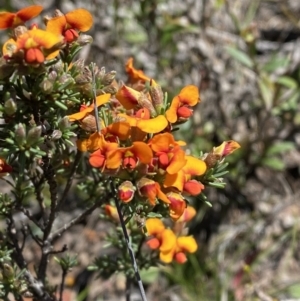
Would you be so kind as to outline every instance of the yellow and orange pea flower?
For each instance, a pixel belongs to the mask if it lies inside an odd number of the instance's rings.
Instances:
[[[120,199],[123,203],[127,203],[129,202],[134,198],[135,190],[136,190],[132,182],[130,181],[124,181],[123,184],[122,182],[118,188],[118,193],[119,201]]]
[[[155,155],[158,159],[157,162],[158,168],[164,170],[170,174],[175,174],[185,166],[186,162],[185,156],[185,152],[179,147],[186,144],[182,141],[176,141],[171,133],[165,133],[156,135],[148,142]]]
[[[154,181],[154,180],[146,178],[147,177],[142,177],[137,183],[137,187],[139,194],[143,197],[147,198],[153,207],[156,203],[157,198],[164,202],[165,203],[170,204],[170,201],[166,195],[161,189],[159,183]]]
[[[59,36],[62,35],[67,43],[70,43],[78,39],[79,32],[86,32],[92,27],[93,23],[93,18],[91,14],[86,10],[81,8],[71,11],[64,15],[57,16],[47,21],[46,28],[47,31]]]
[[[188,85],[182,89],[178,95],[174,97],[169,108],[167,109],[166,113],[166,117],[169,122],[172,123],[180,122],[185,121],[191,116],[193,112],[191,108],[200,102],[200,98],[199,91],[197,87],[193,85]]]
[[[24,59],[26,63],[31,64],[42,64],[46,60],[52,59],[58,55],[60,50],[56,50],[58,49],[62,41],[61,37],[46,31],[37,28],[33,28],[18,36],[16,41],[13,39],[9,39],[3,46],[3,55],[5,59],[10,59],[18,55],[22,52],[24,52]],[[46,52],[51,49],[50,53]],[[53,48],[57,48],[52,51]]]
[[[108,216],[114,221],[119,222],[119,216],[117,210],[118,209],[114,206],[107,204],[105,205],[104,206],[104,210],[107,216]]]
[[[172,174],[167,173],[165,179],[164,183],[164,187],[172,187],[176,188],[180,192],[184,192],[189,195],[198,195],[204,187],[204,185],[198,181],[192,180],[192,176],[198,176],[203,175],[206,171],[207,167],[205,162],[199,159],[192,156],[185,155],[186,163],[183,168],[176,173]]]
[[[235,151],[241,147],[240,144],[235,141],[231,140],[227,141],[225,141],[220,145],[218,147],[214,147],[208,154],[207,153],[204,160],[208,168],[210,168],[214,167],[217,163],[217,162],[221,160],[227,156],[231,154]]]
[[[39,5],[33,5],[24,8],[15,13],[7,12],[0,12],[0,29],[14,28],[20,25],[22,25],[27,21],[39,15],[43,9],[43,7]]]
[[[176,237],[175,233],[170,229],[166,229],[164,225],[160,219],[155,218],[151,218],[146,220],[147,233],[150,237],[147,242],[147,245],[152,249],[158,249],[160,253],[159,256],[161,261],[165,263],[170,263],[174,260],[181,264],[187,261],[186,253],[195,253],[198,247],[195,239],[191,236],[184,236]]]

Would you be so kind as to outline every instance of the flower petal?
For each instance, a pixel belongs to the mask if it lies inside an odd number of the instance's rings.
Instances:
[[[177,238],[177,246],[181,251],[185,251],[189,253],[193,253],[197,251],[198,247],[196,242],[193,236],[182,236]]]
[[[153,154],[151,149],[146,143],[139,141],[135,141],[137,142],[133,142],[133,146],[130,149],[139,159],[142,163],[146,164],[150,164],[152,160],[153,156]]]
[[[31,6],[30,6],[23,8],[16,13],[17,18],[21,20],[23,23],[39,15],[43,9],[43,6],[37,5],[33,5]],[[18,24],[14,24],[14,26],[20,25]]]
[[[59,36],[60,35],[62,35],[65,29],[67,22],[67,21],[64,15],[62,16],[58,16],[53,18],[48,21],[46,27],[46,31],[50,32]]]
[[[189,85],[189,86],[184,87],[180,92],[178,96],[180,100],[181,103],[184,104],[191,106],[195,106],[200,100],[199,91],[197,87],[193,85]]]
[[[164,183],[164,187],[174,187],[178,189],[178,191],[182,192],[184,183],[185,181],[185,176],[183,171],[181,169],[178,173],[172,174],[166,174]]]
[[[151,218],[147,219],[145,224],[147,231],[147,235],[157,235],[161,233],[165,228],[164,224],[163,223],[160,219],[156,218]]]
[[[150,78],[146,76],[142,70],[138,70],[133,67],[133,58],[129,58],[126,64],[126,73],[127,73],[129,77],[131,82],[144,81],[144,82],[149,81],[150,81]]]
[[[124,85],[118,90],[118,91],[115,96],[117,99],[126,110],[130,110],[134,108],[138,105],[138,99],[140,98],[141,94],[142,93]]]
[[[205,173],[207,167],[206,166],[205,162],[199,159],[192,156],[185,156],[186,160],[187,160],[185,166],[184,165],[183,170],[186,174],[195,175],[201,175]]]
[[[68,116],[70,122],[77,121],[82,119],[90,113],[94,111],[94,104],[91,104],[90,106],[79,112]],[[98,96],[96,99],[96,103],[97,107],[106,103],[109,101],[111,95],[109,94],[105,94]]]
[[[156,117],[148,120],[141,120],[143,119],[137,120],[137,124],[136,126],[144,132],[147,133],[154,133],[152,134],[158,133],[165,129],[167,127],[168,123],[167,119],[162,115],[160,115]]]
[[[160,251],[166,253],[164,252],[169,252],[173,250],[176,246],[176,236],[172,230],[170,229],[166,229],[162,231],[161,236],[161,240],[162,242],[160,247]]]
[[[187,161],[186,158],[185,152],[178,146],[173,149],[173,155],[169,164],[169,165],[166,170],[168,174],[174,174],[181,170],[186,164]]]
[[[0,12],[0,29],[4,29],[13,27],[13,25],[15,17],[15,13],[7,12]]]
[[[114,136],[116,136],[121,140],[125,140],[129,138],[131,128],[129,123],[127,122],[119,121],[121,122],[115,122],[111,124],[102,130],[102,132],[105,136],[108,133]]]
[[[65,15],[67,22],[71,27],[78,30],[82,32],[86,32],[87,31],[92,27],[93,23],[93,18],[90,12],[84,9],[80,8],[70,12]]]

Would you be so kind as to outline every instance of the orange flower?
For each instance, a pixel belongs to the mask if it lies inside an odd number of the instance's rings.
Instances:
[[[60,37],[46,31],[35,28],[26,32],[18,37],[15,42],[12,38],[6,42],[3,47],[3,54],[6,59],[8,59],[20,53],[20,51],[24,51],[24,60],[29,64],[39,64],[43,63],[45,59],[51,59],[55,57],[59,54],[58,50],[51,51],[51,53],[46,53],[46,51],[55,47],[58,47],[61,41]]]
[[[148,201],[149,199],[150,204],[154,206],[156,204],[156,200],[157,198],[161,200],[166,203],[170,203],[170,201],[165,194],[161,191],[160,186],[158,183],[150,179],[144,177],[140,179],[137,183],[137,187],[139,192],[142,197],[147,197]]]
[[[123,148],[119,148],[111,152],[110,153],[107,158],[107,168],[114,169],[119,168],[122,163],[124,168],[134,169],[139,161],[145,164],[149,164],[151,162],[153,155],[151,150],[149,146],[145,143],[140,141],[135,141],[132,146]]]
[[[129,202],[133,199],[135,191],[135,187],[133,185],[131,181],[124,181],[118,188],[118,196],[120,200],[124,203],[128,203]]]
[[[80,112],[70,115],[68,117],[71,122],[83,120],[82,119],[94,111],[94,104],[91,104],[91,105],[87,107],[84,105],[81,106]],[[109,102],[111,94],[104,94],[96,97],[96,103],[97,107],[98,107]]]
[[[191,181],[191,176],[199,176],[205,173],[206,169],[206,165],[205,162],[192,156],[185,156],[186,162],[185,166],[180,170],[176,173],[172,174],[166,174],[164,185],[166,187],[172,187],[177,188],[177,190],[181,192],[185,191],[187,193],[191,195],[197,195],[198,191],[200,193],[204,187],[201,182],[196,183]]]
[[[115,136],[119,138],[121,140],[127,140],[129,137],[131,128],[129,122],[119,121],[118,122],[114,122],[101,130],[101,132],[105,137],[108,136]]]
[[[192,236],[180,236],[182,237],[178,237],[176,243],[176,248],[175,253],[173,256],[176,261],[181,264],[185,263],[187,260],[185,253],[192,253],[196,252],[198,248],[197,244],[195,240]]]
[[[171,123],[175,123],[178,121],[185,121],[192,115],[192,111],[190,107],[192,107],[196,105],[200,100],[199,95],[199,91],[197,87],[192,85],[190,85],[183,88],[178,95],[174,97],[169,108],[166,112],[166,116],[167,120]]]
[[[236,150],[240,148],[240,145],[235,141],[231,140],[229,141],[224,141],[220,146],[216,147],[213,148],[213,153],[214,155],[218,155],[222,158],[229,155],[235,151]]]
[[[32,6],[26,7],[22,9],[15,13],[7,12],[0,12],[0,29],[13,28],[23,24],[27,21],[35,17],[40,14],[40,13],[43,9],[43,7],[39,5],[34,5]]]
[[[150,237],[147,242],[147,245],[152,249],[159,249],[160,253],[160,258],[162,262],[169,263],[172,261],[174,252],[176,248],[176,237],[173,231],[169,229],[166,229],[161,220],[157,218],[150,218],[146,220],[146,224],[147,233]]]
[[[156,135],[150,140],[149,144],[151,148],[155,153],[158,158],[158,167],[163,169],[167,171],[167,173],[172,174],[176,173],[185,166],[186,162],[185,156],[185,152],[180,148],[180,145],[184,145],[185,143],[181,141],[175,141],[173,135],[169,133],[165,133]]]
[[[180,218],[184,212],[184,211],[186,208],[186,202],[182,195],[174,192],[170,192],[168,193],[167,194],[167,198],[168,198],[170,202],[169,207],[170,213],[170,217],[174,220],[176,220]]]
[[[119,216],[117,210],[118,209],[114,206],[112,206],[107,204],[104,206],[104,210],[107,215],[113,220],[117,222],[119,222]]]
[[[160,219],[155,218],[151,218],[146,221],[146,225],[147,233],[150,237],[147,242],[147,245],[152,249],[159,249],[160,253],[159,256],[161,261],[166,263],[170,263],[174,259],[179,263],[183,263],[187,260],[185,253],[195,253],[198,247],[195,239],[191,236],[186,236],[176,237],[175,233],[170,229],[166,229]]]
[[[66,43],[70,43],[76,40],[79,36],[78,31],[85,32],[89,30],[93,24],[93,18],[91,14],[86,10],[81,8],[72,11],[66,14],[55,17],[51,19],[47,22],[46,30],[55,34],[64,36]]]
[[[128,75],[130,83],[133,84],[139,81],[146,82],[146,81],[150,81],[150,78],[146,76],[142,70],[138,70],[133,67],[133,58],[129,58],[126,64],[126,72]]]
[[[90,155],[89,162],[91,166],[102,169],[102,171],[106,168],[107,168],[106,164],[107,160],[107,156],[108,156],[110,152],[118,148],[118,144],[105,141],[103,135],[98,135],[100,134],[96,133],[92,135],[98,136],[98,137],[95,141],[95,145],[97,145],[97,150]]]
[[[240,145],[235,141],[231,140],[229,141],[224,141],[220,146],[216,147],[214,147],[212,151],[209,152],[206,156],[204,160],[208,168],[211,168],[215,166],[219,160],[220,160],[234,152],[236,150],[240,148]]]

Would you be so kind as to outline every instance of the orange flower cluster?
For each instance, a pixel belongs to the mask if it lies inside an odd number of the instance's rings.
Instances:
[[[198,158],[186,155],[182,148],[186,143],[182,141],[176,141],[172,133],[173,126],[187,120],[191,116],[192,108],[200,101],[198,88],[191,85],[186,87],[167,104],[160,86],[153,80],[149,80],[149,88],[144,84],[148,79],[142,72],[135,69],[132,64],[132,59],[130,59],[126,68],[132,86],[121,85],[115,96],[105,94],[97,97],[96,105],[100,107],[105,104],[110,105],[111,110],[104,110],[105,118],[100,122],[102,128],[100,132],[94,132],[86,138],[77,140],[77,146],[80,151],[90,151],[89,161],[91,166],[97,168],[102,172],[125,180],[119,187],[119,197],[122,202],[127,203],[135,201],[147,202],[154,207],[158,202],[162,202],[168,206],[170,217],[175,220],[182,215],[186,207],[185,195],[199,195],[205,186],[194,178],[206,172],[206,165],[204,161]],[[71,122],[78,121],[81,126],[86,119],[95,119],[93,105],[83,108],[77,113],[68,116]],[[111,120],[111,123],[104,124],[104,120]]]
[[[37,25],[32,25],[31,30],[24,26],[24,23],[39,15],[44,7],[38,5],[34,5],[22,9],[16,13],[6,12],[0,12],[0,29],[12,29],[12,38],[5,42],[2,50],[3,56],[7,61],[14,62],[16,61],[31,65],[40,65],[46,60],[52,59],[58,56],[59,50],[64,48],[69,43],[76,41],[79,36],[79,32],[84,32],[90,29],[93,23],[92,15],[84,9],[77,9],[64,15],[59,11],[57,9],[55,16],[50,18],[45,18],[46,26],[46,30],[38,29]]]

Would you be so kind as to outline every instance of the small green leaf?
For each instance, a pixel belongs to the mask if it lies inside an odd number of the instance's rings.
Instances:
[[[288,88],[294,89],[298,87],[298,85],[297,81],[292,78],[288,76],[283,76],[279,77],[276,81],[277,83],[282,85]]]
[[[227,52],[236,60],[248,67],[251,68],[254,66],[254,63],[252,59],[244,52],[236,48],[229,46],[231,47],[226,47]]]
[[[291,285],[288,289],[288,291],[292,298],[300,298],[300,285],[298,284],[293,284],[295,285]]]
[[[157,267],[151,267],[148,269],[144,269],[140,271],[141,278],[143,282],[143,283],[150,284],[154,282],[158,277],[160,272],[160,269]]]
[[[287,56],[285,57],[281,57],[277,55],[275,55],[264,65],[263,65],[261,70],[265,71],[266,72],[271,73],[275,71],[279,68],[283,68],[288,66],[290,60]]]
[[[271,80],[266,74],[262,73],[258,79],[258,84],[260,92],[266,108],[268,110],[272,109],[275,90],[274,84]]]
[[[265,166],[268,167],[269,167],[274,170],[280,171],[284,170],[285,166],[284,162],[280,159],[275,157],[270,157],[268,158],[264,158],[261,163]]]
[[[287,152],[292,150],[295,149],[295,144],[292,142],[285,141],[281,141],[281,142],[276,143],[268,148],[266,154],[268,156],[270,156]]]

